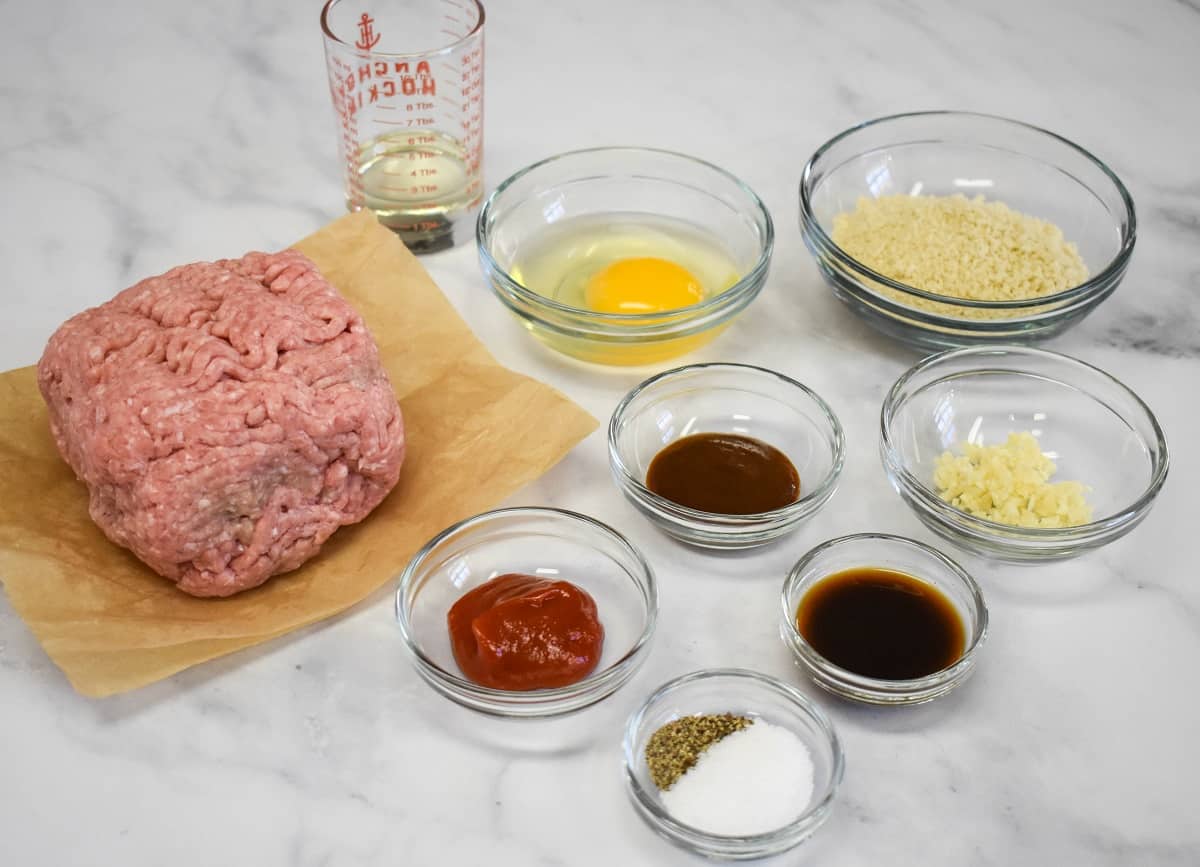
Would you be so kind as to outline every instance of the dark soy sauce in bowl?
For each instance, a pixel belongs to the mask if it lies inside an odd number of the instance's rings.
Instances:
[[[807,643],[830,663],[857,675],[884,680],[909,680],[925,677],[950,667],[962,657],[965,649],[965,628],[962,617],[950,599],[932,585],[905,573],[877,567],[861,567],[835,573],[819,581],[801,598],[796,615],[796,626]]]

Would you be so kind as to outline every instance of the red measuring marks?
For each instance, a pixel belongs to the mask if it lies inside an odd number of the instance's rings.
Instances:
[[[345,59],[335,56],[330,59],[337,77],[331,87],[333,101],[339,117],[342,137],[341,149],[344,159],[344,169],[348,203],[354,209],[360,209],[364,203],[364,197],[361,179],[359,175],[359,142],[357,116],[352,95],[355,79],[352,69]]]
[[[413,33],[399,34],[400,25],[368,0],[362,0],[368,11],[349,15],[345,42],[327,44],[332,93],[339,122],[348,205],[353,209],[371,208],[398,231],[420,230],[445,231],[449,219],[477,204],[482,195],[483,71],[484,58],[481,8],[468,0],[441,0],[425,13],[443,17],[414,22]],[[393,37],[410,37],[422,30],[433,44],[428,51],[416,51]]]

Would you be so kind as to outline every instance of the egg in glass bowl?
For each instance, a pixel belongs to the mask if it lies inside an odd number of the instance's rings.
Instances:
[[[566,153],[529,166],[503,182],[483,205],[476,228],[480,264],[492,290],[534,337],[554,350],[590,362],[614,365],[645,365],[676,357],[710,342],[759,294],[767,276],[774,240],[773,220],[758,196],[734,176],[709,163],[673,152],[639,148],[611,147]]]

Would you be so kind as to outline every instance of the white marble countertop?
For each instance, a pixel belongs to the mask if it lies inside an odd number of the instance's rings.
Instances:
[[[0,596],[0,863],[26,865],[669,865],[697,863],[639,822],[623,793],[618,745],[622,720],[656,684],[685,671],[716,665],[748,666],[789,679],[825,705],[843,735],[848,767],[836,813],[814,839],[776,863],[826,865],[1200,865],[1200,592],[1193,550],[1200,406],[1200,168],[1194,155],[1200,131],[1200,8],[1191,0],[1118,4],[1086,2],[669,3],[664,0],[541,3],[492,0],[488,12],[486,185],[537,158],[576,147],[627,142],[683,150],[729,168],[761,194],[775,215],[779,238],[768,287],[739,323],[697,357],[757,362],[804,380],[828,398],[847,428],[848,464],[839,493],[818,517],[782,543],[747,557],[714,557],[667,542],[611,486],[600,432],[511,503],[560,505],[592,514],[626,532],[658,569],[663,610],[655,649],[635,681],[597,708],[550,724],[504,723],[466,712],[431,692],[403,657],[386,590],[336,620],[118,698],[96,701],[78,697]],[[962,108],[1022,118],[1087,145],[1124,178],[1139,207],[1139,243],[1124,285],[1091,318],[1051,345],[1117,373],[1156,410],[1173,448],[1172,475],[1151,517],[1129,537],[1077,562],[1025,570],[964,560],[983,583],[993,627],[977,676],[953,696],[915,710],[872,710],[828,700],[794,668],[776,633],[777,593],[786,570],[806,549],[831,536],[873,528],[931,539],[888,486],[877,457],[877,411],[885,387],[917,357],[869,331],[833,300],[802,246],[797,225],[796,185],[803,162],[827,136],[871,116],[924,108]],[[0,369],[34,363],[53,328],[67,316],[173,264],[283,246],[340,214],[341,190],[315,1],[95,2],[6,3],[0,136],[2,295]],[[542,351],[488,295],[469,246],[425,258],[424,264],[501,362],[561,387],[602,419],[641,374],[584,369]]]

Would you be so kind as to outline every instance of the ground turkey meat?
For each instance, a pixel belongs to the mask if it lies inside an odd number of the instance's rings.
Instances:
[[[186,592],[198,596],[226,596],[258,585],[307,561],[339,526],[362,520],[397,483],[405,445],[401,414],[374,342],[358,314],[299,251],[287,250],[275,254],[251,253],[240,259],[185,265],[138,283],[104,304],[71,318],[52,336],[38,366],[38,379],[59,451],[90,490],[90,516],[108,536]]]

